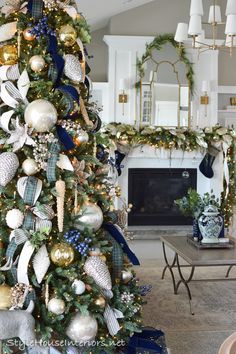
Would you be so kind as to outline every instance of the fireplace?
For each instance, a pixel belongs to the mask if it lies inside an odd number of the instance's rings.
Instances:
[[[191,218],[187,218],[182,215],[177,207],[174,203],[174,200],[184,196],[189,188],[197,189],[197,169],[192,168],[129,168],[128,173],[128,201],[134,205],[128,216],[128,226],[155,225],[190,225],[192,222]]]

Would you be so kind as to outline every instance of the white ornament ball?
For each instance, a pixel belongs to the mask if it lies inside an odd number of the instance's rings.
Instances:
[[[35,72],[39,72],[43,70],[45,66],[45,62],[44,58],[40,55],[35,55],[30,58],[29,62],[31,69]]]
[[[24,214],[18,209],[11,209],[13,210],[9,210],[6,215],[6,222],[8,227],[12,229],[16,229],[23,225],[24,218]]]
[[[27,106],[24,114],[25,122],[31,127],[35,129],[35,131],[41,133],[49,131],[56,124],[57,120],[57,112],[53,104],[48,101],[44,99],[39,99],[32,102]]]
[[[86,289],[85,284],[83,281],[77,279],[73,282],[72,287],[76,295],[80,295],[84,293]]]
[[[67,336],[73,341],[83,343],[83,342],[87,342],[95,339],[98,329],[98,325],[96,319],[90,315],[83,315],[79,313],[77,313],[72,320],[68,327],[66,331]]]
[[[52,298],[48,303],[48,311],[49,311],[57,315],[60,315],[64,313],[65,309],[65,303],[62,299]]]
[[[36,174],[38,171],[38,166],[37,162],[34,159],[28,158],[23,162],[22,167],[22,168],[24,172],[27,176],[31,176]]]

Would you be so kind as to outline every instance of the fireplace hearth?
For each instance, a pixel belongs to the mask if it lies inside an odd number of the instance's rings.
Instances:
[[[173,201],[184,196],[189,188],[197,189],[197,169],[191,169],[187,168],[183,169],[177,168],[129,168],[128,173],[128,201],[134,205],[128,216],[128,226],[163,225],[190,225],[192,222],[191,218],[187,218],[182,215]]]

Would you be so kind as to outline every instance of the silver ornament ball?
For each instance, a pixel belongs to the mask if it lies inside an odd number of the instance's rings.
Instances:
[[[75,279],[72,285],[72,287],[76,295],[80,295],[84,293],[86,289],[85,284],[83,281],[76,279]]]
[[[68,327],[66,331],[67,336],[73,341],[78,342],[82,344],[95,339],[98,329],[98,325],[96,319],[90,315],[83,315],[79,313],[77,313],[72,320]]]
[[[24,219],[24,214],[18,209],[11,209],[13,210],[9,210],[6,215],[6,222],[8,227],[12,229],[16,229],[20,227],[23,223]]]
[[[34,159],[28,158],[22,163],[22,168],[24,172],[27,176],[31,176],[36,174],[38,171],[38,166],[37,162]]]
[[[79,230],[83,231],[86,227],[92,229],[93,231],[97,231],[101,226],[103,222],[103,213],[100,207],[95,204],[88,202],[85,206],[83,210],[81,215],[77,215],[74,222],[74,227]]]
[[[74,143],[78,146],[82,145],[80,144],[85,144],[89,141],[89,137],[87,132],[83,130],[80,130],[77,135],[74,139]]]
[[[60,315],[64,313],[65,309],[65,303],[62,299],[52,298],[48,303],[48,311],[49,311],[57,315]]]
[[[35,55],[30,58],[29,62],[31,69],[35,72],[39,72],[43,70],[45,66],[45,62],[44,58],[40,55]]]
[[[121,274],[121,276],[123,283],[127,284],[133,277],[133,275],[131,271],[129,270],[123,270]]]
[[[32,102],[27,106],[24,114],[25,122],[31,127],[35,129],[35,131],[41,133],[49,131],[56,123],[57,121],[57,112],[53,104],[48,101],[44,99],[39,99]]]

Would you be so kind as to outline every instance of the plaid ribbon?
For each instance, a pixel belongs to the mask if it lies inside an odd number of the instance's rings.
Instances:
[[[107,232],[106,233],[106,238],[111,242],[113,247],[112,250],[112,258],[113,266],[112,273],[112,277],[113,283],[117,278],[120,279],[121,277],[121,272],[123,268],[123,263],[124,259],[123,256],[123,252],[122,248],[118,242]]]
[[[54,63],[50,65],[48,73],[48,77],[50,78],[53,83],[55,83],[57,81],[58,75],[58,71],[56,66]]]
[[[57,141],[56,143],[52,143],[50,147],[48,163],[47,164],[47,169],[46,173],[47,175],[47,179],[49,183],[54,182],[57,180],[56,177],[56,164],[59,158],[59,154],[60,150],[61,150],[60,145]]]
[[[33,291],[29,291],[26,297],[24,304],[26,307],[28,306],[31,300],[35,302],[36,300],[36,294],[34,290]]]
[[[63,116],[67,116],[69,113],[73,111],[74,107],[74,102],[75,100],[72,95],[63,88],[63,86],[61,86],[57,89],[64,94],[63,95],[62,101],[65,107],[63,114]]]
[[[32,213],[30,212],[32,211],[28,211],[25,215],[23,224],[23,228],[26,230],[34,230],[34,218]]]
[[[15,285],[17,282],[17,270],[15,266],[12,266],[11,270],[10,268],[10,273],[13,281]]]
[[[23,198],[26,205],[28,205],[33,206],[35,201],[35,197],[37,186],[38,180],[36,177],[30,176],[27,179],[26,188],[25,186],[24,196]]]
[[[32,6],[31,10],[32,16],[33,17],[36,19],[40,19],[42,17],[43,9],[43,1],[41,0],[32,0]]]
[[[15,251],[16,251],[17,247],[17,245],[14,239],[10,242],[10,243],[7,248],[6,254],[6,258],[9,259],[13,259]]]

